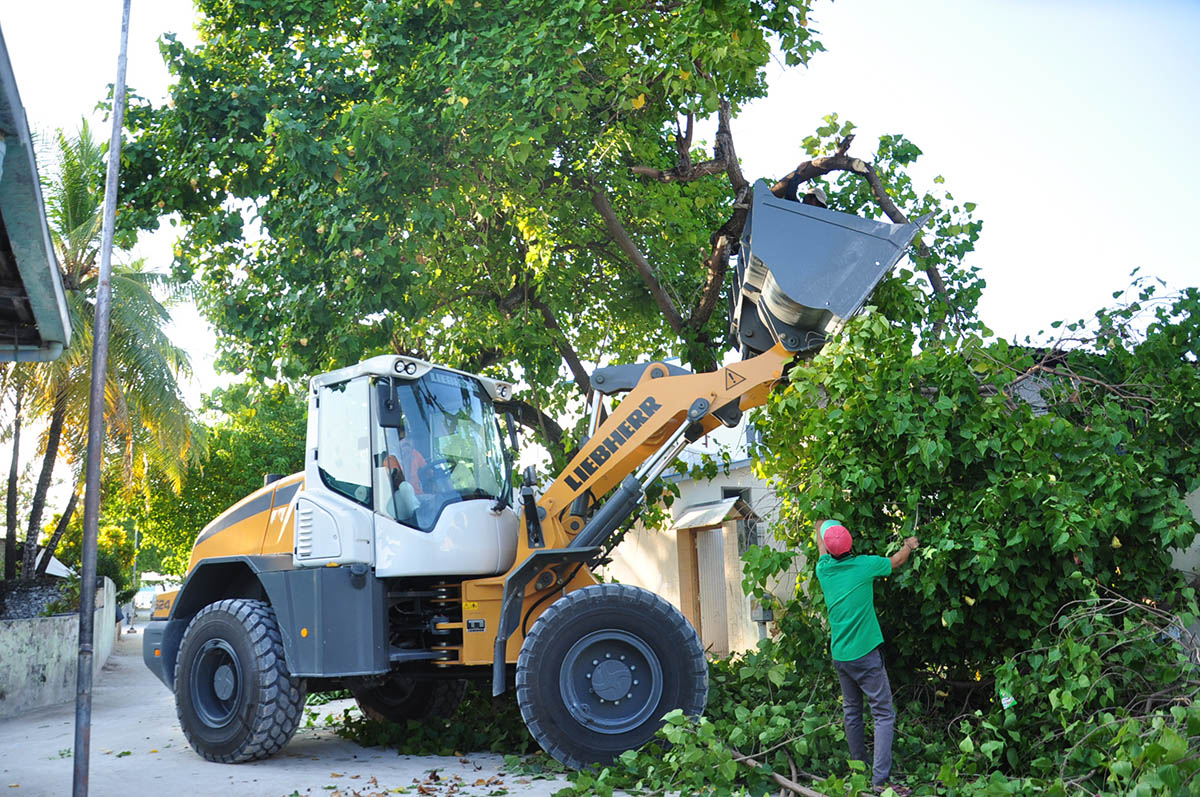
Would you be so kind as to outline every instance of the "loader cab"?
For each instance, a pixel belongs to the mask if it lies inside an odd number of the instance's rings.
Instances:
[[[363,563],[374,565],[378,576],[494,574],[508,569],[516,553],[517,518],[511,507],[511,464],[503,446],[494,401],[511,398],[511,385],[409,358],[384,356],[313,378],[310,398],[305,492],[297,499],[295,563],[299,566]]]
[[[372,393],[377,406],[375,489],[376,512],[426,532],[432,530],[442,509],[449,503],[482,498],[509,503],[509,466],[501,442],[498,420],[489,396],[477,380],[458,373],[433,369],[417,380],[375,377],[372,381]]]

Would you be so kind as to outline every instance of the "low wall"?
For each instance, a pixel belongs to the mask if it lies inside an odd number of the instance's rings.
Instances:
[[[77,677],[79,626],[77,614],[48,617],[0,621],[0,718],[18,715],[37,708],[73,701],[77,690]],[[94,620],[94,665],[93,678],[97,679],[113,648],[116,628],[116,606],[115,585],[105,576],[103,590],[98,590]]]

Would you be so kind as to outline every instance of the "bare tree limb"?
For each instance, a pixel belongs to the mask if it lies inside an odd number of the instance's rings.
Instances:
[[[698,330],[707,323],[719,300],[727,272],[729,254],[741,235],[749,208],[748,197],[751,188],[740,168],[733,140],[731,126],[731,108],[728,100],[722,99],[718,115],[719,121],[714,155],[724,162],[727,175],[735,195],[734,212],[726,222],[711,238],[712,251],[705,261],[706,279],[696,304],[690,313],[687,325]]]
[[[593,184],[590,188],[592,195],[592,203],[603,219],[610,235],[641,276],[652,297],[665,317],[670,327],[678,334],[683,330],[683,320],[674,303],[648,261],[626,231],[603,190]]]

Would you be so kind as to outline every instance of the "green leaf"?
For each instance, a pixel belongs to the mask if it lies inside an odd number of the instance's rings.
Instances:
[[[1184,757],[1188,751],[1188,742],[1173,729],[1165,726],[1158,742],[1164,749],[1162,760],[1165,763],[1174,763]]]

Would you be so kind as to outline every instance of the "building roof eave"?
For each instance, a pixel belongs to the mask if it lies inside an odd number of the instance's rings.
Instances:
[[[0,279],[0,348],[0,361],[45,361],[57,358],[70,342],[71,328],[66,296],[50,236],[32,139],[3,36],[0,30],[0,224],[4,240],[0,242]]]

